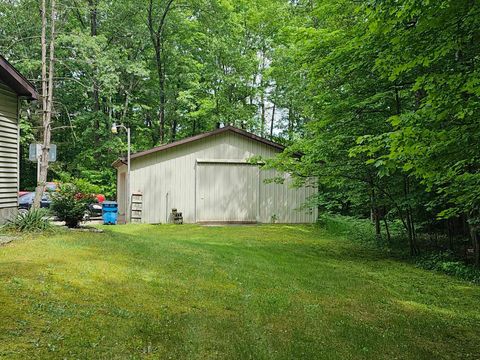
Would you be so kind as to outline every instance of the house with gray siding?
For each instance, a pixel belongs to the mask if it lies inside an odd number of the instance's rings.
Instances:
[[[5,58],[0,55],[0,223],[16,214],[18,206],[19,176],[19,129],[18,122],[20,99],[35,100],[38,96],[32,84],[11,65]]]
[[[229,126],[131,155],[131,169],[130,182],[128,179],[126,159],[118,159],[113,165],[117,170],[117,198],[121,217],[131,216],[133,221],[148,223],[171,223],[172,208],[182,213],[185,223],[311,223],[317,220],[317,208],[304,206],[317,192],[315,181],[299,188],[293,186],[289,175],[270,170],[263,170],[257,165],[249,163],[249,159],[255,156],[270,158],[283,151],[284,147],[279,144],[234,127]],[[283,183],[267,181],[274,178],[284,178]],[[131,194],[130,202],[126,201],[128,194]]]

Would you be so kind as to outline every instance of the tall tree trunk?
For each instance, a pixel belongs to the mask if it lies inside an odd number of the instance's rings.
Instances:
[[[46,0],[42,0],[41,16],[42,18],[41,45],[42,51],[42,121],[43,137],[42,152],[40,158],[40,165],[39,178],[37,183],[35,196],[33,204],[33,208],[39,208],[47,180],[49,161],[49,154],[51,138],[51,120],[53,101],[53,88],[54,66],[55,56],[54,58],[55,44],[55,23],[56,19],[55,0],[51,0],[50,4],[51,10],[50,38],[49,59],[47,59],[47,38],[46,33],[47,29]],[[47,61],[49,67],[47,76]]]
[[[480,268],[480,243],[478,235],[478,231],[479,230],[475,229],[472,234],[472,238],[474,250],[474,263],[477,268]]]
[[[448,219],[446,222],[447,232],[448,238],[448,242],[449,250],[452,251],[454,250],[454,239],[453,226],[452,219]]]
[[[315,14],[315,4],[314,0],[310,0],[309,3],[310,10],[312,19],[312,24],[314,28],[317,28],[319,23],[319,19],[318,18]]]
[[[406,211],[406,222],[407,232],[409,243],[410,255],[413,256],[416,254],[415,249],[413,241],[413,236],[412,232],[411,219],[408,208]]]
[[[155,51],[155,58],[159,83],[159,134],[160,142],[164,144],[165,138],[165,112],[166,102],[165,87],[166,83],[164,49],[164,28],[166,19],[174,0],[167,0],[159,19],[158,24],[155,24],[154,5],[153,0],[149,0],[148,12],[147,14],[148,26],[152,43]]]
[[[90,11],[90,20],[91,36],[93,37],[97,35],[97,0],[89,0],[88,3],[89,3]]]
[[[375,233],[377,238],[381,238],[381,230],[380,217],[379,210],[377,204],[375,189],[373,183],[371,183],[371,220],[375,225]]]
[[[159,120],[160,128],[159,135],[161,143],[165,143],[165,108],[166,104],[165,87],[165,73],[164,69],[162,56],[160,54],[159,61],[159,67],[158,65],[159,77]]]
[[[385,215],[383,218],[383,220],[386,232],[387,240],[388,244],[392,243],[391,242],[391,236],[388,224],[388,221]]]
[[[479,231],[479,227],[478,222],[474,217],[473,221],[469,221],[469,228],[472,241],[474,257],[474,265],[478,268],[480,268],[480,241],[478,233]]]
[[[100,134],[100,119],[99,121],[100,102],[99,87],[97,77],[97,72],[95,64],[93,68],[92,81],[92,89],[93,87],[92,96],[93,103],[94,125],[94,143],[96,148],[98,148],[100,141],[99,132]],[[98,0],[88,0],[90,11],[90,37],[96,37],[98,32],[97,14],[97,10]]]
[[[404,175],[403,181],[404,189],[404,198],[407,205],[405,207],[405,221],[402,220],[407,232],[409,241],[410,255],[414,256],[419,252],[416,240],[416,234],[411,207],[408,202],[409,188],[409,184],[408,175]],[[402,107],[399,89],[396,85],[394,88],[395,95],[396,115],[401,115]],[[402,217],[402,213],[400,213],[401,218]]]
[[[375,222],[375,233],[377,238],[381,238],[381,227],[380,218],[378,210],[378,208],[375,208],[374,216]]]
[[[294,119],[293,111],[290,106],[290,108],[288,110],[288,139],[291,141],[293,137]]]
[[[266,118],[265,103],[265,99],[263,91],[262,90],[261,103],[261,136],[264,137],[265,133],[265,127],[266,121],[265,116]]]
[[[163,48],[162,40],[160,35],[155,34],[155,40],[154,44],[155,50],[155,58],[156,62],[158,79],[159,89],[159,110],[158,114],[159,124],[159,134],[160,144],[165,142],[165,104],[166,100],[165,91],[165,73],[164,69]]]
[[[275,118],[276,106],[274,102],[272,110],[272,114],[270,128],[270,139],[273,139],[273,135],[274,127]]]
[[[411,256],[418,255],[419,251],[416,240],[416,234],[411,207],[408,202],[409,190],[409,180],[407,174],[404,177],[404,196],[406,204],[405,214],[406,222],[406,226],[409,240],[410,254]]]
[[[263,137],[265,136],[266,118],[266,113],[265,94],[267,85],[265,79],[265,71],[267,66],[266,61],[266,48],[265,43],[262,48],[262,61],[260,71],[261,80],[260,82],[261,100],[260,98],[261,104],[261,136]],[[255,82],[254,85],[255,87]]]
[[[177,132],[178,122],[177,118],[175,117],[172,122],[171,125],[171,142],[174,142],[176,139]]]

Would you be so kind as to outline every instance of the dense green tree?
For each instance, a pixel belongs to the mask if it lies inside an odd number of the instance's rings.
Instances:
[[[284,9],[288,4],[283,1],[232,1],[228,0],[148,1],[65,0],[60,3],[57,25],[58,42],[56,68],[53,142],[58,144],[59,162],[52,165],[51,177],[55,177],[55,172],[67,171],[77,176],[89,178],[95,184],[102,185],[109,195],[113,195],[115,180],[111,162],[125,150],[126,145],[122,136],[114,136],[109,132],[113,122],[124,123],[132,128],[132,139],[134,150],[140,150],[229,124],[260,132],[265,126],[269,83],[264,79],[272,49],[271,42],[277,28],[275,10]],[[35,0],[1,2],[0,9],[3,23],[9,25],[1,29],[0,51],[39,86],[40,68],[40,22],[31,12],[39,6]],[[33,110],[22,116],[24,133],[23,140],[23,154],[34,137],[39,138],[39,113]],[[22,160],[22,187],[33,187],[35,178],[35,165]]]
[[[471,1],[451,1],[429,2],[413,1],[387,1],[355,2],[349,1],[300,1],[293,4],[292,14],[295,18],[277,50],[282,54],[274,58],[274,77],[283,107],[306,124],[302,132],[303,136],[284,155],[269,165],[292,171],[300,181],[314,175],[319,179],[320,194],[317,200],[320,206],[340,212],[366,216],[368,208],[380,231],[380,218],[397,218],[404,224],[412,253],[418,252],[417,232],[433,227],[444,228],[448,223],[441,218],[469,219],[478,265],[478,156],[476,144],[478,133],[478,61],[479,15],[478,3]],[[298,152],[303,153],[302,157],[291,157]],[[298,125],[288,127],[299,131]]]

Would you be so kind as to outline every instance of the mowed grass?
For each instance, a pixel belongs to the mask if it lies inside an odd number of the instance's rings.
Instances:
[[[480,359],[480,287],[387,258],[378,252],[335,237],[316,227],[283,225],[222,227],[133,225],[104,228],[106,233],[66,232],[48,236],[26,238],[0,248],[0,358],[59,359],[379,359]]]

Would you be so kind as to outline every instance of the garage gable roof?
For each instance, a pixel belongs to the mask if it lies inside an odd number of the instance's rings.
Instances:
[[[33,85],[0,54],[0,80],[6,84],[10,88],[19,96],[24,97],[29,100],[35,100],[38,98],[38,94]]]
[[[281,151],[285,150],[285,146],[282,145],[241,129],[231,126],[226,126],[209,132],[186,138],[181,140],[166,144],[144,151],[136,153],[131,155],[131,159],[137,158],[154,153],[160,152],[174,147],[190,143],[199,140],[207,138],[224,133],[228,132],[232,132],[239,135],[266,145]],[[115,161],[111,166],[117,167],[125,163],[125,159],[122,158]]]

